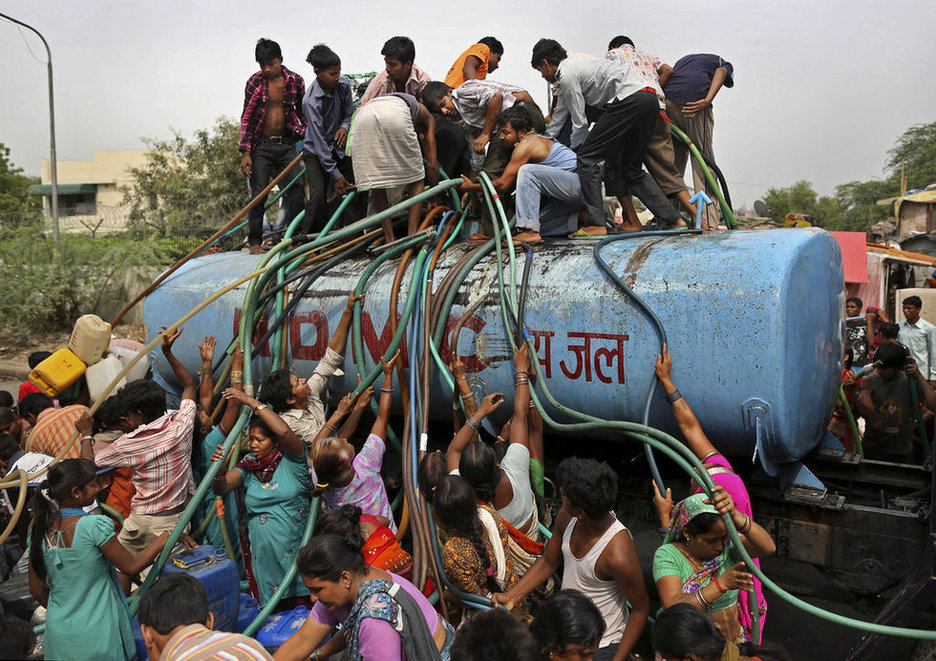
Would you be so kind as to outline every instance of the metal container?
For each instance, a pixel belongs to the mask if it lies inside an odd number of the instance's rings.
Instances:
[[[843,281],[840,249],[830,234],[817,228],[779,230],[712,232],[701,235],[651,236],[639,235],[607,245],[601,252],[608,263],[650,307],[663,323],[675,365],[672,376],[715,444],[727,454],[757,455],[769,473],[808,454],[820,440],[834,404],[841,374],[843,323]],[[535,246],[524,321],[535,341],[545,380],[558,400],[568,406],[602,418],[641,421],[661,340],[646,314],[599,270],[593,255],[594,242],[560,241]],[[464,325],[458,347],[476,393],[513,391],[511,354],[498,302],[496,262],[493,253],[469,274],[449,315],[449,329],[479,296],[487,300]],[[346,301],[370,257],[344,261],[315,283],[293,314],[289,327],[289,357],[299,374],[309,373],[323,354]],[[256,268],[260,259],[239,252],[200,257],[178,271],[146,299],[143,316],[151,338],[161,325],[169,325],[220,288]],[[246,286],[228,294],[192,319],[175,352],[193,372],[200,365],[196,343],[208,332],[227,342],[237,326]],[[397,262],[382,266],[367,283],[362,328],[368,370],[390,342],[389,295]],[[676,429],[662,389],[657,387],[650,410],[649,424],[674,433]],[[432,376],[432,411],[449,416],[450,394],[437,373]],[[356,370],[348,341],[343,377],[332,384],[339,392],[356,386]],[[469,247],[453,246],[437,263],[436,285]],[[164,359],[153,352],[156,378],[173,390],[179,388]],[[270,369],[270,357],[266,350],[255,361],[256,381]],[[518,288],[524,257],[517,254]],[[439,354],[449,356],[447,336]],[[402,311],[407,289],[404,285],[399,307]],[[509,415],[508,405],[497,412]]]

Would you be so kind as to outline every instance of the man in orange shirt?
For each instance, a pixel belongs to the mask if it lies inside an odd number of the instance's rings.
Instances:
[[[479,40],[460,55],[450,69],[444,80],[445,84],[454,89],[458,87],[467,80],[472,79],[484,80],[488,74],[496,70],[504,51],[502,43],[494,37],[488,36]]]

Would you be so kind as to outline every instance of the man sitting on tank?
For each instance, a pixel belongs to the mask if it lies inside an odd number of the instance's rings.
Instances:
[[[514,105],[499,116],[499,137],[502,142],[513,149],[510,160],[499,177],[491,182],[502,197],[516,187],[517,238],[531,242],[539,242],[541,237],[564,236],[576,230],[579,212],[585,208],[578,177],[575,173],[577,158],[573,151],[553,138],[538,134],[534,126],[533,118],[526,108]],[[463,176],[462,191],[481,191],[481,185]],[[551,201],[541,208],[542,195],[548,195]]]
[[[421,95],[421,101],[430,111],[439,113],[454,121],[461,121],[472,149],[471,160],[472,175],[483,171],[492,179],[500,177],[510,159],[513,147],[504,143],[496,129],[498,118],[502,111],[515,107],[523,107],[529,112],[536,130],[545,131],[545,121],[541,111],[527,91],[515,85],[487,80],[467,80],[456,89],[438,81],[428,82]],[[472,236],[469,240],[484,240],[493,235],[492,220],[483,214],[477,235]],[[513,212],[509,198],[504,198],[500,201],[507,205],[505,212],[509,218]]]
[[[325,354],[308,378],[299,378],[288,368],[274,371],[262,380],[258,398],[284,419],[289,427],[303,442],[309,451],[317,435],[326,424],[324,404],[321,397],[330,377],[336,373],[343,360],[342,354],[346,344],[355,301],[363,301],[364,295],[356,295],[352,293],[349,297],[338,325],[330,339]],[[306,456],[311,478],[315,483],[315,474],[310,452]],[[342,429],[337,435],[346,439],[352,432]]]
[[[913,434],[917,427],[917,416],[922,415],[911,389],[911,383],[916,384],[916,394],[929,409],[936,409],[936,396],[905,347],[897,343],[884,343],[878,349],[873,359],[880,362],[878,369],[863,380],[858,401],[858,409],[867,422],[863,440],[864,458],[899,463],[914,463]]]

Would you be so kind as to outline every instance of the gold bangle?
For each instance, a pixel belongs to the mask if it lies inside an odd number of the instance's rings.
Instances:
[[[256,407],[254,408],[254,412],[258,414],[263,410],[268,408],[267,404],[263,403],[261,403]]]

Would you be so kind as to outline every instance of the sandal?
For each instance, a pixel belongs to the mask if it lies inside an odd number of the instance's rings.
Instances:
[[[577,231],[567,236],[572,239],[602,239],[606,238],[607,234],[593,234],[589,233],[583,228],[579,228]]]

